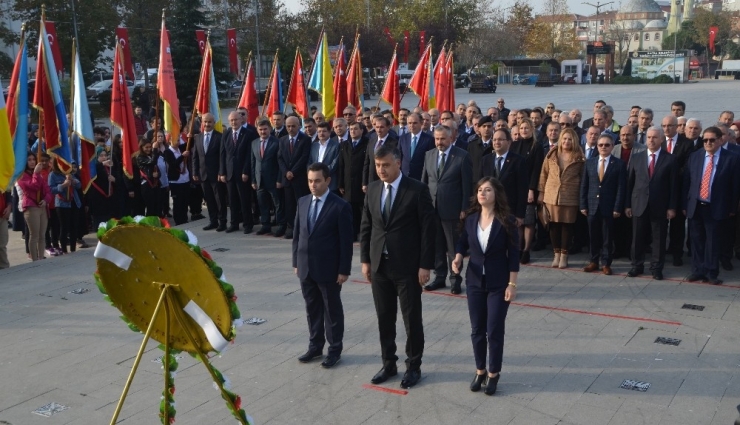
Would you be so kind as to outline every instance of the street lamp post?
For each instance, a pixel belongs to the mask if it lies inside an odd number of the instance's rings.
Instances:
[[[680,83],[679,79],[676,78],[677,58],[677,42],[679,23],[679,19],[680,15],[679,11],[681,7],[681,0],[676,0],[676,10],[674,40],[674,60],[673,65],[674,79],[674,83]]]
[[[259,100],[260,87],[261,65],[260,47],[259,36],[259,0],[255,0],[255,24],[256,46],[256,86],[257,96]]]

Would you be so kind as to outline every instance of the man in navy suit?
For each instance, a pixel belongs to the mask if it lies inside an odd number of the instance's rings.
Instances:
[[[582,214],[588,217],[588,221],[590,240],[590,263],[584,268],[584,272],[592,272],[599,269],[599,258],[601,258],[602,271],[606,275],[612,275],[611,265],[612,259],[611,245],[613,241],[614,219],[620,217],[623,210],[625,181],[626,172],[624,163],[619,159],[611,155],[614,145],[614,139],[609,135],[601,135],[597,142],[599,154],[586,161],[581,181],[580,200],[580,209]]]
[[[530,181],[525,158],[510,151],[512,137],[508,130],[502,129],[494,132],[492,138],[493,153],[485,156],[481,169],[481,177],[495,177],[504,187],[511,213],[516,217],[517,228],[523,225],[527,204],[528,189]]]
[[[329,342],[328,355],[321,365],[325,368],[331,368],[340,360],[344,328],[344,316],[340,293],[342,284],[347,280],[350,273],[353,248],[352,212],[349,204],[329,190],[330,180],[330,171],[327,165],[322,163],[313,163],[308,168],[308,183],[311,194],[300,198],[294,226],[294,236],[292,245],[294,271],[301,281],[301,287],[306,306],[309,328],[309,350],[299,357],[299,361],[304,363],[322,355],[324,343]]]
[[[318,137],[316,142],[312,143],[309,156],[309,165],[318,162],[326,164],[329,167],[331,179],[329,186],[330,190],[334,192],[338,189],[338,183],[337,172],[339,156],[339,144],[335,138],[331,138],[331,132],[329,122],[322,122],[317,125],[317,133]]]
[[[293,234],[293,223],[295,219],[297,200],[309,193],[305,171],[308,165],[308,160],[311,144],[310,138],[299,131],[300,121],[298,117],[291,116],[286,119],[285,124],[288,134],[279,140],[279,153],[278,162],[280,170],[280,177],[284,192],[287,229],[284,238],[291,239]]]
[[[367,186],[372,182],[378,180],[378,175],[374,165],[374,152],[387,143],[389,147],[397,148],[398,144],[398,139],[394,137],[389,133],[391,124],[391,121],[382,115],[377,115],[373,117],[374,132],[368,133],[368,143],[367,154],[364,161],[363,170],[363,191],[367,192]]]
[[[251,211],[252,190],[249,185],[249,180],[251,164],[250,154],[252,141],[256,138],[256,134],[243,127],[240,114],[235,111],[229,114],[229,122],[230,128],[224,132],[221,145],[221,156],[219,176],[219,180],[227,185],[231,215],[231,224],[225,232],[229,233],[239,229],[239,223],[243,223],[245,234],[251,233],[253,228],[253,218]]]
[[[217,180],[220,166],[222,134],[214,130],[215,119],[213,114],[207,113],[202,115],[202,133],[194,135],[193,162],[193,181],[202,185],[204,195],[209,215],[209,224],[202,229],[222,231],[226,230],[227,213],[226,208],[226,188],[224,183]]]
[[[690,155],[684,175],[682,200],[684,212],[689,221],[692,252],[692,270],[687,280],[691,282],[700,280],[718,285],[723,281],[718,279],[720,247],[720,230],[722,223],[736,213],[738,196],[740,189],[740,173],[736,172],[740,162],[737,155],[722,148],[722,131],[716,127],[709,127],[704,131],[703,138],[704,150],[699,150]]]
[[[477,121],[478,136],[469,141],[467,149],[472,165],[472,187],[474,188],[482,176],[482,169],[484,158],[492,152],[493,148],[492,139],[494,131],[493,126],[494,122],[490,116],[482,116]],[[474,118],[474,123],[476,122],[476,118]]]
[[[644,261],[647,242],[644,235],[651,234],[652,256],[650,268],[654,279],[663,280],[662,271],[665,263],[666,243],[669,220],[675,217],[678,202],[679,184],[679,164],[676,156],[668,154],[661,146],[665,138],[662,129],[655,127],[646,130],[646,152],[632,153],[627,172],[627,184],[625,204],[625,215],[632,220],[632,269],[626,274],[630,277],[636,277],[644,272]],[[622,128],[621,132],[625,131],[626,126]]]
[[[260,219],[262,226],[260,230],[255,233],[258,235],[271,234],[270,219],[270,199],[275,208],[276,220],[279,226],[278,230],[273,236],[278,237],[285,236],[286,226],[282,202],[277,189],[281,188],[278,159],[279,149],[279,143],[277,138],[271,134],[270,122],[266,119],[262,119],[257,124],[259,137],[251,143],[251,176],[252,188],[257,191],[257,196],[260,209]]]
[[[434,148],[434,140],[431,135],[422,131],[422,119],[420,114],[416,113],[411,113],[407,119],[407,125],[408,131],[399,138],[399,146],[402,156],[402,173],[407,176],[416,180],[421,180],[421,176],[424,164],[424,156],[427,151]]]

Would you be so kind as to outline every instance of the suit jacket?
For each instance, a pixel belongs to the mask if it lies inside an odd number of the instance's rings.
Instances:
[[[625,208],[631,208],[633,216],[643,216],[646,212],[652,219],[665,219],[667,210],[671,209],[676,210],[678,205],[679,192],[678,175],[678,165],[676,157],[661,149],[657,158],[652,179],[648,175],[649,157],[648,153],[633,154],[627,172],[627,180]]]
[[[496,153],[485,155],[481,169],[481,177],[485,177],[490,176],[495,177],[501,182],[504,187],[511,213],[518,218],[523,219],[525,215],[530,179],[525,161],[523,157],[509,151],[502,165],[501,174],[497,176],[495,167]]]
[[[481,169],[485,157],[493,152],[492,145],[492,140],[489,140],[488,147],[484,149],[481,137],[477,137],[469,142],[467,149],[472,165],[472,181],[473,187],[479,181],[482,176]]]
[[[404,176],[400,180],[398,190],[392,205],[388,223],[384,222],[381,211],[381,200],[384,182],[377,180],[369,184],[365,200],[360,230],[361,263],[370,263],[372,272],[377,272],[385,245],[389,256],[389,267],[400,276],[417,277],[419,268],[428,269],[434,268],[436,219],[428,187],[423,183]]]
[[[428,185],[433,204],[440,219],[445,220],[459,220],[460,212],[467,210],[470,204],[472,166],[468,152],[451,145],[446,159],[444,169],[438,172],[438,160],[440,153],[438,149],[429,150],[425,155],[425,160],[421,181]]]
[[[288,187],[301,185],[307,189],[307,169],[311,144],[310,138],[304,134],[299,132],[295,137],[294,146],[292,152],[290,146],[290,135],[285,136],[280,139],[278,144],[279,148],[278,162],[280,173],[280,181],[284,187]],[[292,181],[285,178],[288,171],[292,172],[293,176]]]
[[[586,161],[583,170],[583,175],[581,179],[580,198],[580,210],[588,209],[588,216],[595,216],[598,210],[602,217],[613,217],[613,212],[623,213],[626,178],[626,167],[622,160],[611,155],[607,158],[608,162],[602,181],[599,181],[598,171],[600,156],[596,155]]]
[[[275,136],[278,140],[279,139],[287,135],[288,135],[288,133],[287,129],[284,124],[282,128],[278,133],[277,129],[273,128],[271,131],[271,135]]]
[[[630,163],[632,158],[637,155],[643,153],[647,150],[646,146],[639,143],[635,142],[630,153],[630,158],[626,165],[628,167]],[[612,151],[612,155],[617,158],[621,159],[621,153],[622,147],[621,142],[615,145]],[[597,154],[599,153],[595,151]]]
[[[736,211],[738,197],[740,193],[740,174],[737,167],[740,166],[740,161],[737,155],[727,150],[721,149],[710,191],[710,208],[712,217],[715,221],[728,218],[730,214]],[[690,155],[684,174],[682,189],[683,209],[687,210],[687,218],[693,218],[699,196],[706,151],[702,149],[695,152]]]
[[[507,217],[512,227],[508,232],[499,220],[494,219],[485,251],[482,250],[477,234],[480,213],[476,212],[467,216],[456,248],[456,253],[470,256],[466,273],[466,286],[471,287],[484,288],[490,291],[504,290],[508,285],[510,272],[518,272],[520,255],[518,230],[514,224],[514,216]],[[485,266],[485,283],[482,279]]]
[[[542,149],[537,148],[537,145],[533,138],[521,140],[512,144],[510,148],[510,152],[516,153],[524,158],[527,169],[527,173],[529,178],[529,182],[528,189],[537,192],[538,188],[540,175],[545,155]]]
[[[458,135],[457,139],[454,142],[454,146],[464,150],[467,150],[469,143],[468,144],[468,139],[470,136],[470,134],[465,132],[466,131],[461,131]],[[475,132],[471,134],[475,135]]]
[[[370,182],[378,180],[378,176],[375,167],[374,155],[375,153],[375,146],[378,141],[377,133],[373,132],[368,137],[367,154],[364,161],[363,168],[363,175],[362,186],[368,186]],[[386,137],[384,144],[389,144],[387,145],[398,148],[398,140],[392,137],[389,133]]]
[[[256,184],[258,188],[271,189],[275,189],[279,176],[279,166],[278,162],[279,146],[279,140],[272,135],[268,138],[263,157],[260,153],[261,147],[261,139],[258,138],[252,141],[251,148],[251,173],[250,180],[252,184]]]
[[[325,164],[330,168],[331,174],[330,190],[335,191],[339,184],[337,174],[339,154],[339,144],[335,137],[327,141],[324,157],[321,162]],[[308,165],[318,162],[319,154],[320,144],[318,141],[311,144]]]
[[[399,140],[398,145],[402,155],[402,162],[401,167],[403,174],[417,180],[421,180],[421,176],[424,164],[425,153],[435,147],[434,138],[430,135],[421,131],[418,136],[417,144],[412,158],[411,151],[412,134],[409,133],[402,135]]]
[[[679,173],[683,172],[683,170],[688,160],[690,154],[695,151],[693,144],[693,142],[688,140],[684,135],[678,134],[675,146],[673,146],[672,155],[676,156],[678,161]],[[663,141],[661,148],[666,151],[667,142]]]
[[[223,134],[221,146],[221,164],[219,174],[226,176],[227,181],[231,181],[235,179],[240,180],[242,174],[249,176],[251,172],[250,152],[251,142],[258,136],[250,131],[246,130],[243,127],[239,129],[236,146],[234,146],[233,139],[233,133],[231,128],[227,129]]]
[[[302,280],[310,278],[317,282],[328,283],[336,283],[338,274],[349,275],[351,271],[351,263],[353,252],[353,243],[354,235],[352,221],[352,211],[350,205],[341,198],[330,191],[310,233],[308,229],[309,210],[314,196],[309,194],[299,199],[295,220],[292,245],[293,259],[293,267],[297,269],[297,275]]]
[[[367,154],[368,139],[363,136],[359,141],[356,147],[354,148],[351,140],[340,144],[340,149],[338,171],[338,188],[344,189],[343,198],[349,202],[363,202],[365,194],[362,190],[362,182],[363,178],[362,174],[365,158]]]
[[[192,155],[193,171],[194,175],[198,177],[202,182],[217,182],[220,167],[221,155],[221,142],[222,134],[214,130],[211,135],[208,151],[206,152],[204,146],[204,135],[201,133],[193,136],[195,141]]]

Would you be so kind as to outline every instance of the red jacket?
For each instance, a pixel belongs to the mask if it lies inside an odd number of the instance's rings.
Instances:
[[[147,122],[146,117],[142,116],[138,116],[134,115],[134,120],[137,136],[141,136],[145,134],[148,130]]]

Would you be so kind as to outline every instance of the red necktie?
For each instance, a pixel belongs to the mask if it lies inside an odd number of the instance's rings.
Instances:
[[[648,169],[649,178],[652,178],[654,173],[655,165],[655,154],[653,153],[654,154],[650,154],[651,160]]]
[[[672,152],[672,138],[667,138],[667,151],[670,155]]]
[[[708,162],[703,175],[700,188],[700,199],[706,200],[710,200],[710,184],[713,168],[713,158],[714,154],[709,154],[709,162]]]
[[[263,158],[265,150],[266,142],[267,141],[263,140],[261,142],[260,153],[260,157]]]

